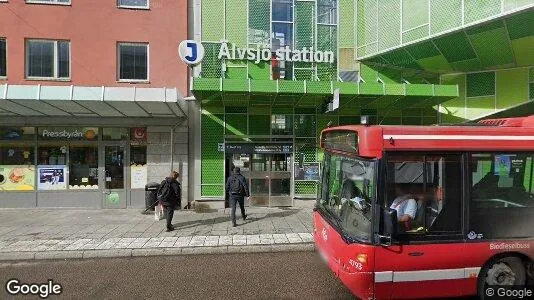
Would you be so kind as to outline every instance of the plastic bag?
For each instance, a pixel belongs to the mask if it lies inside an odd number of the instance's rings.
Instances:
[[[161,220],[165,218],[164,213],[164,208],[161,202],[157,202],[159,203],[155,206],[154,213],[154,217],[156,221],[157,221]]]

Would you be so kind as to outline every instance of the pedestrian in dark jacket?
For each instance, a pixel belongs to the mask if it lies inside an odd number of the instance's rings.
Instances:
[[[245,213],[244,200],[244,196],[248,197],[250,196],[247,182],[244,176],[240,174],[240,167],[235,167],[231,176],[227,180],[226,185],[226,189],[231,207],[231,215],[233,227],[237,227],[236,220],[236,207],[239,202],[241,213],[243,220],[246,220],[247,216]]]
[[[172,220],[174,212],[174,209],[181,206],[181,188],[180,184],[177,180],[179,176],[178,172],[172,171],[166,179],[162,181],[158,195],[159,199],[162,203],[165,209],[166,225],[167,231],[173,231]]]

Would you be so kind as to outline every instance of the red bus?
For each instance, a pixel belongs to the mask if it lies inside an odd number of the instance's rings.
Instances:
[[[405,299],[478,295],[483,299],[487,288],[494,286],[525,286],[532,283],[534,273],[534,115],[530,117],[486,120],[469,126],[392,126],[358,125],[327,128],[321,134],[321,147],[325,153],[318,198],[314,211],[314,236],[316,248],[333,272],[355,296],[364,299]]]

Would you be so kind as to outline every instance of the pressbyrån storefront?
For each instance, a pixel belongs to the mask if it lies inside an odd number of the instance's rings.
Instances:
[[[128,92],[130,88],[106,88],[104,100],[84,100],[54,99],[53,105],[64,109],[62,117],[54,116],[51,105],[49,111],[41,109],[39,117],[33,116],[28,105],[25,117],[4,115],[0,124],[0,207],[58,207],[111,208],[145,207],[145,185],[149,182],[160,182],[172,169],[180,171],[185,197],[187,197],[187,150],[187,132],[185,108],[179,105],[175,89],[171,90],[152,88],[138,89],[137,98],[121,97],[118,103],[105,103],[109,94]],[[2,107],[14,112],[23,102],[12,94],[9,103]],[[66,116],[68,110],[81,109],[82,107],[93,113],[78,117]],[[24,99],[42,108],[49,102]],[[150,101],[139,103],[142,93],[149,96]],[[147,113],[165,112],[155,118]],[[18,86],[25,89],[32,89],[34,86]],[[122,108],[119,115],[116,104]],[[102,116],[116,113],[115,117]],[[83,91],[86,87],[76,87]],[[111,110],[106,112],[102,108]]]

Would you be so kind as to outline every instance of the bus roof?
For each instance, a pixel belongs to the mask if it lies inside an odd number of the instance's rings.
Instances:
[[[483,120],[471,125],[410,126],[396,125],[353,125],[333,127],[324,129],[321,135],[321,147],[328,151],[337,152],[368,157],[381,157],[384,151],[502,151],[511,150],[534,151],[534,115],[527,117]],[[324,143],[326,139],[335,132],[355,132],[357,136],[354,151],[349,152],[337,149],[334,143]]]

